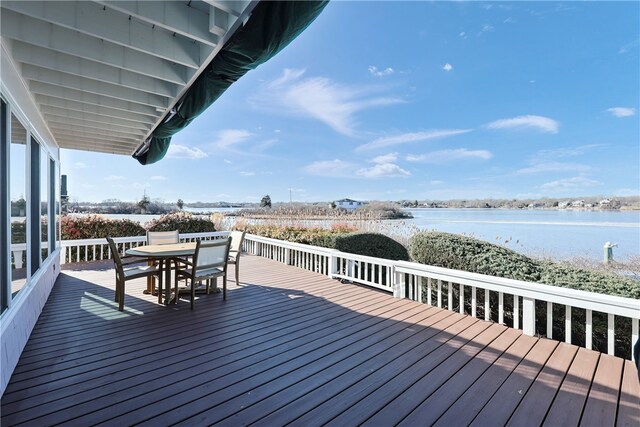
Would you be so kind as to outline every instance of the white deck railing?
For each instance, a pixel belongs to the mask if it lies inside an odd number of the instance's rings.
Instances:
[[[572,343],[572,333],[578,329],[584,334],[584,347],[591,349],[593,345],[594,312],[606,314],[607,324],[607,352],[614,355],[616,333],[620,339],[617,317],[631,319],[630,337],[632,346],[639,338],[640,300],[619,297],[571,289],[460,271],[403,261],[394,261],[346,253],[331,249],[273,239],[247,234],[244,243],[244,251],[341,280],[366,285],[391,293],[398,298],[408,298],[426,304],[457,311],[490,320],[505,324],[505,313],[511,317],[509,326],[521,330],[528,335],[536,335],[536,324],[546,323],[546,338],[553,338],[553,307],[564,306],[564,341]],[[62,252],[61,263],[111,259],[111,254],[106,239],[65,240],[61,242]],[[227,237],[229,232],[180,233],[180,241],[206,240]],[[146,242],[146,236],[113,238],[122,254],[128,249],[142,245]],[[27,244],[16,244],[11,247],[16,263],[15,268],[19,268]],[[572,319],[572,308],[585,309],[585,323],[579,329]],[[498,299],[497,313],[491,313],[490,298]],[[536,301],[538,306],[545,310],[536,310]],[[511,310],[506,310],[506,305],[510,305]]]
[[[111,253],[106,238],[94,239],[66,240],[61,241],[62,252],[61,257],[61,264],[76,262],[103,260],[111,258]],[[113,239],[122,255],[128,249],[140,246],[146,244],[146,236],[133,236],[129,237],[115,237]],[[184,233],[180,234],[180,242],[190,242],[198,239],[209,240],[228,236],[230,232],[207,232],[203,233]]]
[[[564,306],[564,338],[566,342],[572,343],[572,332],[578,329],[572,319],[572,308],[585,309],[584,346],[591,350],[593,346],[593,312],[605,313],[607,320],[607,352],[614,355],[616,332],[616,317],[631,319],[630,339],[633,347],[639,337],[640,300],[607,295],[547,285],[478,274],[403,261],[393,261],[345,253],[336,250],[266,238],[248,234],[245,238],[244,250],[249,253],[326,275],[330,277],[370,286],[387,291],[399,298],[406,298],[453,311],[456,304],[457,311],[477,317],[480,311],[485,320],[491,320],[490,298],[498,296],[497,322],[505,324],[505,298],[511,299],[511,326],[529,335],[536,334],[536,322],[546,324],[546,338],[553,338],[553,304]],[[540,312],[535,311],[537,302],[546,308]],[[483,301],[480,305],[478,296],[479,292]],[[446,298],[446,308],[442,304]],[[454,301],[454,292],[458,300]]]

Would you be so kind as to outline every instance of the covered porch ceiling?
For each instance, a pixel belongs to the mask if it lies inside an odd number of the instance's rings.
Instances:
[[[135,151],[165,117],[218,53],[227,40],[246,22],[258,1],[193,0],[189,1],[8,1],[2,0],[0,31],[3,43],[57,142],[61,148],[129,155]]]

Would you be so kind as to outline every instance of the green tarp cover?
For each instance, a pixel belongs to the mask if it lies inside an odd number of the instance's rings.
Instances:
[[[148,150],[133,155],[142,165],[155,163],[164,157],[169,147],[173,135],[184,128],[195,118],[204,111],[232,84],[245,74],[274,56],[294,39],[321,13],[328,1],[262,1],[255,6],[247,23],[238,29],[175,106],[176,112],[167,120],[159,125],[152,133]]]

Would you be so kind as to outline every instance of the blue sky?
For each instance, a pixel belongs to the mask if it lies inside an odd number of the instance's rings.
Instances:
[[[69,191],[73,200],[98,201],[109,198],[136,200],[144,194],[169,201],[258,201],[267,193],[276,201],[289,201],[290,190],[294,201],[326,201],[346,197],[366,200],[564,197],[605,194],[625,196],[639,194],[640,166],[639,104],[640,84],[640,3],[636,2],[497,2],[339,2],[331,2],[315,22],[275,58],[243,77],[187,128],[174,137],[168,157],[156,164],[143,167],[130,157],[62,150],[62,173],[69,175]]]

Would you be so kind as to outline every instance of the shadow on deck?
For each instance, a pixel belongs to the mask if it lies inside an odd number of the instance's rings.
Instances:
[[[105,424],[265,425],[429,425],[640,425],[640,388],[636,368],[631,362],[550,340],[524,336],[521,331],[406,300],[363,287],[343,284],[319,275],[249,255],[242,260],[240,285],[233,282],[230,274],[228,300],[223,302],[220,294],[202,295],[196,302],[196,310],[191,312],[187,299],[167,307],[158,304],[155,297],[143,295],[145,280],[127,282],[125,312],[118,312],[113,299],[114,272],[111,263],[72,265],[61,273],[16,368],[2,400],[2,425]]]

